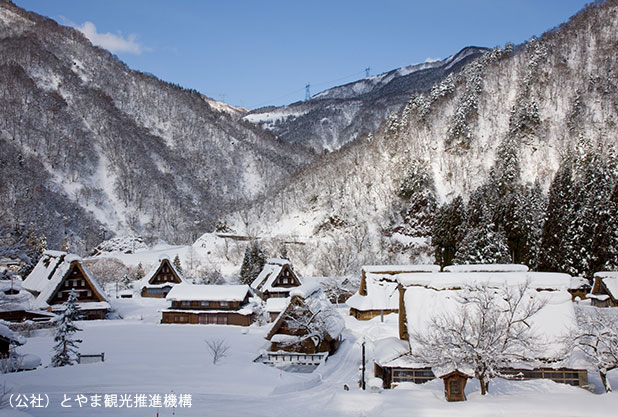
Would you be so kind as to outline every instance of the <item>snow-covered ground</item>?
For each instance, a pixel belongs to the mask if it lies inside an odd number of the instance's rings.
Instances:
[[[0,416],[157,416],[260,416],[392,416],[583,416],[614,416],[618,405],[618,393],[596,394],[582,389],[545,381],[520,382],[495,380],[490,384],[490,393],[482,398],[477,381],[469,381],[466,390],[468,402],[448,403],[444,400],[442,381],[433,381],[423,385],[405,384],[393,390],[385,390],[378,394],[358,389],[361,334],[367,342],[368,376],[372,376],[372,340],[396,335],[397,315],[387,315],[383,324],[379,317],[367,322],[357,321],[341,309],[346,321],[345,340],[338,352],[311,374],[288,373],[253,361],[266,346],[264,337],[270,326],[245,328],[232,326],[200,325],[160,325],[158,310],[164,306],[165,300],[114,300],[116,309],[126,319],[78,323],[84,330],[78,334],[83,341],[80,347],[82,353],[105,353],[105,362],[58,368],[43,368],[33,371],[2,375],[1,379],[14,394],[46,394],[50,398],[49,408],[0,409]],[[91,407],[90,397],[95,394],[142,395],[191,394],[191,407],[131,408]],[[51,330],[39,331],[22,347],[21,351],[40,355],[44,366],[49,364],[53,342]],[[205,340],[224,339],[230,347],[228,354],[219,364],[213,365]],[[83,393],[89,400],[81,410],[73,400],[71,408],[61,408],[65,393],[71,400]],[[618,386],[618,372],[614,371],[609,375],[614,386]],[[597,375],[590,374],[591,383],[600,386]],[[344,391],[344,383],[350,387],[350,391]]]

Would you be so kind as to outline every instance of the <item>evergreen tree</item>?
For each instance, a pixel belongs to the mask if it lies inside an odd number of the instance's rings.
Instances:
[[[256,241],[253,241],[250,246],[246,249],[240,273],[240,283],[250,285],[259,274],[263,268],[266,260],[265,256],[259,245]]]
[[[434,180],[424,163],[417,161],[413,161],[405,176],[400,182],[397,194],[400,200],[400,206],[399,211],[404,223],[404,234],[412,236],[425,237],[431,235],[434,220],[437,208]]]
[[[497,231],[494,224],[489,222],[483,222],[467,230],[466,234],[459,245],[453,261],[454,264],[497,264],[510,263],[511,259],[503,231],[499,229]]]
[[[458,196],[449,203],[446,203],[438,209],[433,223],[432,232],[432,244],[434,248],[436,263],[443,267],[452,264],[457,248],[457,246],[462,237],[464,231],[465,215],[465,206],[462,197]]]
[[[182,274],[183,272],[180,259],[178,254],[177,253],[175,257],[173,260],[173,264],[177,271]]]
[[[600,211],[598,215],[598,222],[596,227],[592,244],[592,252],[591,271],[614,270],[618,269],[618,181],[614,186],[610,199]]]
[[[83,341],[74,338],[74,333],[82,330],[75,326],[73,322],[78,319],[80,315],[77,304],[77,296],[74,290],[71,290],[68,298],[64,305],[64,310],[60,316],[56,330],[54,339],[55,343],[54,350],[55,353],[51,360],[52,367],[59,367],[68,365],[72,365],[76,362],[78,350],[77,345]]]
[[[571,162],[567,160],[562,163],[554,177],[549,190],[548,204],[546,212],[546,220],[543,226],[541,234],[541,247],[539,256],[538,267],[540,271],[563,271],[563,254],[559,251],[563,245],[564,234],[567,226],[568,216],[571,212],[571,208],[573,192],[573,176]]]

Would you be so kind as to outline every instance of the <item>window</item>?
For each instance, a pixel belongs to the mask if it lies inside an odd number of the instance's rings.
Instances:
[[[81,280],[81,286],[85,286],[85,280]]]
[[[201,306],[204,307],[208,307],[209,305],[209,301],[201,301]]]
[[[67,280],[65,281],[65,285],[63,286],[68,287],[70,286],[70,282],[71,281]]]
[[[63,293],[59,292],[58,291],[57,298],[61,299],[62,298],[62,294]]]
[[[461,393],[461,381],[459,380],[453,380],[449,381],[449,390],[451,395],[460,395]]]
[[[226,301],[220,301],[219,303],[220,307],[228,307],[229,303]]]
[[[191,303],[189,303],[191,302],[187,300],[183,300],[181,303],[181,305],[187,307],[188,305],[189,307]]]
[[[92,296],[92,294],[91,290],[88,290],[87,292],[87,296],[90,297]]]

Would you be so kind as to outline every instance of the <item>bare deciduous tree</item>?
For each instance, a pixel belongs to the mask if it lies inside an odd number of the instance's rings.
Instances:
[[[434,317],[427,330],[422,332],[411,332],[411,345],[412,355],[431,366],[449,366],[471,367],[480,383],[482,396],[487,393],[490,380],[494,377],[501,376],[500,370],[509,367],[513,361],[528,362],[533,360],[532,355],[539,351],[540,345],[530,326],[530,319],[546,305],[538,296],[530,296],[530,287],[527,283],[519,287],[507,286],[499,288],[490,288],[487,284],[470,286],[463,289],[457,297],[458,306],[451,314],[447,313]]]
[[[222,359],[227,356],[227,352],[229,351],[230,347],[227,343],[225,339],[220,339],[208,340],[205,341],[209,352],[212,357],[213,363],[215,365]]]
[[[577,349],[583,353],[588,361],[592,364],[599,373],[606,392],[610,392],[612,389],[606,373],[614,369],[618,369],[618,312],[611,309],[601,309],[600,308],[576,308],[578,328],[572,330],[572,334],[568,336],[567,345],[567,352]]]

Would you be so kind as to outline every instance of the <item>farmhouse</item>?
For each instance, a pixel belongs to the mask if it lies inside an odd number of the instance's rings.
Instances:
[[[341,340],[341,334],[344,328],[344,321],[325,295],[318,284],[302,286],[291,291],[291,297],[284,310],[280,313],[266,337],[271,343],[267,354],[269,362],[290,363],[301,363],[310,364],[324,360],[330,355],[336,352]]]
[[[78,256],[58,251],[45,251],[35,267],[22,284],[22,286],[36,297],[32,303],[32,308],[36,310],[45,310],[55,313],[62,312],[71,290],[77,293],[78,306],[82,314],[82,318],[87,320],[104,319],[110,309],[109,300],[107,296]]]
[[[271,298],[285,298],[289,296],[292,288],[300,286],[302,283],[294,271],[289,260],[274,258],[269,258],[266,262],[262,270],[252,283],[251,288],[265,301]]]
[[[369,265],[361,267],[361,276],[359,290],[345,302],[350,308],[350,314],[359,320],[369,320],[380,315],[398,312],[399,304],[399,297],[397,291],[397,277],[402,274],[421,273],[436,273],[440,271],[439,265]]]
[[[427,333],[434,319],[441,316],[457,314],[463,292],[470,285],[478,284],[497,289],[507,286],[519,287],[527,283],[526,299],[543,301],[543,307],[530,320],[529,325],[533,332],[540,337],[544,352],[522,352],[534,361],[534,367],[528,362],[512,363],[500,372],[522,379],[546,378],[551,380],[576,386],[587,386],[588,380],[584,364],[576,358],[563,359],[560,341],[570,327],[577,325],[571,295],[568,290],[571,286],[571,278],[568,274],[528,272],[526,267],[510,266],[474,266],[446,267],[447,272],[431,273],[402,274],[398,276],[399,309],[400,313],[399,328],[399,338],[386,338],[375,343],[375,376],[383,380],[386,389],[403,382],[424,383],[438,376],[445,378],[445,388],[453,388],[453,392],[447,391],[452,400],[462,400],[464,377],[470,373],[456,368],[444,372],[419,361],[418,356],[410,354],[421,348],[416,338]],[[451,380],[460,385],[461,389],[449,385]],[[501,302],[498,296],[495,303]]]
[[[186,281],[167,256],[164,256],[159,259],[159,264],[153,267],[140,281],[137,287],[141,289],[141,297],[165,298],[173,287],[177,284],[185,283]]]
[[[250,302],[251,292],[248,285],[196,285],[184,283],[173,286],[166,298],[171,300],[171,307],[162,311],[162,318],[161,323],[172,324],[211,324],[248,326],[255,320],[256,307],[255,303]]]
[[[592,305],[598,307],[618,307],[618,272],[598,272],[594,274],[594,285],[591,292],[588,296],[591,300]]]

